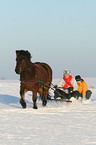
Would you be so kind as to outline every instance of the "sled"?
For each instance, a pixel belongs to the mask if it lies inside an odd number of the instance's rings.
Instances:
[[[66,94],[68,93],[66,93],[62,90],[58,88],[59,89],[55,88],[54,93],[54,98],[52,98],[48,93],[47,100],[61,101],[62,103],[62,101],[67,102],[72,102],[70,99],[70,93]]]

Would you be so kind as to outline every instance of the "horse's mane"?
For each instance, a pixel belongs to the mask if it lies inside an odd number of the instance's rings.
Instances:
[[[32,57],[29,51],[27,50],[28,51],[22,50],[16,50],[16,53],[19,57],[20,55],[27,56],[28,60],[31,61],[31,57]]]

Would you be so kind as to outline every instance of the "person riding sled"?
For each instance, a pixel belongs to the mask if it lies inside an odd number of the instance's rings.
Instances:
[[[78,76],[75,76],[75,80],[76,80],[78,86],[77,91],[74,92],[74,98],[75,96],[78,100],[79,97],[81,97],[81,101],[85,100],[86,98],[88,100],[91,96],[92,92],[89,90],[88,89],[87,83],[86,83],[84,79],[82,79],[80,75],[76,75]]]
[[[54,92],[54,98],[56,99],[60,98],[58,99],[70,99],[70,93],[72,93],[74,89],[75,91],[77,89],[77,85],[74,79],[74,77],[73,79],[71,73],[69,69],[65,69],[63,75],[63,79],[60,80],[54,88],[56,88],[56,90]],[[63,91],[62,89],[63,87]]]

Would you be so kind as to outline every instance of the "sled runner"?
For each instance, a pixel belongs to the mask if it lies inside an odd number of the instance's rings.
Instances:
[[[53,98],[48,100],[53,101],[66,102],[73,102],[71,100],[63,99],[57,99]]]

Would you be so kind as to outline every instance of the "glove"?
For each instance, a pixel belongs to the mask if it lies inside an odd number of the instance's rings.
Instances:
[[[54,87],[56,90],[57,86],[57,85],[55,85]]]

